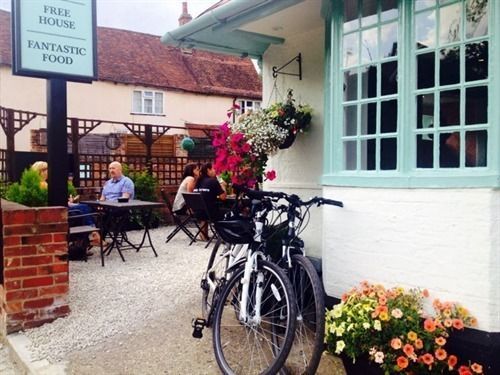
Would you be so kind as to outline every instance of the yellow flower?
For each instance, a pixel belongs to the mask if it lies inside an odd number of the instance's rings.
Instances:
[[[342,336],[345,331],[345,329],[342,325],[339,328],[338,326],[336,330],[336,334],[338,337]]]
[[[409,332],[408,332],[407,336],[410,341],[415,341],[417,338],[418,337],[416,333],[412,331],[411,331]]]
[[[389,316],[387,312],[384,311],[379,314],[379,316],[380,320],[384,321],[388,321],[389,320]]]
[[[342,304],[339,304],[334,307],[332,311],[332,314],[334,318],[340,318],[342,315]]]
[[[378,331],[381,331],[382,329],[380,320],[375,320],[373,324],[374,329]]]
[[[340,354],[343,350],[345,348],[345,344],[344,341],[341,340],[337,342],[336,345],[335,353],[338,354]]]

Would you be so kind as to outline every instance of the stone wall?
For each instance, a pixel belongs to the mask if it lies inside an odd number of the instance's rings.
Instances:
[[[3,335],[24,329],[38,326],[69,314],[70,310],[68,303],[69,280],[67,254],[67,207],[46,207],[32,208],[2,200],[0,209],[2,228],[2,244],[3,280],[0,286],[0,333]]]

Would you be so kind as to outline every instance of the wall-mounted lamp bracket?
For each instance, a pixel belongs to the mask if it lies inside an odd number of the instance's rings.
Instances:
[[[279,67],[273,66],[272,68],[273,74],[272,72],[273,78],[276,78],[278,74],[281,74],[295,76],[299,77],[299,80],[302,80],[302,64],[301,53],[300,53],[282,66],[278,68]],[[281,71],[295,60],[298,64],[298,68],[299,72],[297,73],[293,73],[285,72]]]

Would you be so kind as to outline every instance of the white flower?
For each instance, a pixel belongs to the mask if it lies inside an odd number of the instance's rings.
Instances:
[[[345,342],[342,340],[341,340],[337,342],[336,345],[335,353],[338,354],[340,354],[343,350],[345,347]]]
[[[338,304],[340,305],[335,305],[332,311],[333,317],[336,318],[340,318],[342,316],[342,312],[343,304]]]
[[[339,327],[337,327],[336,331],[336,335],[339,337],[341,337],[345,331],[345,329],[342,325]]]
[[[374,354],[374,360],[375,362],[380,364],[384,362],[384,357],[385,357],[383,352],[379,351]]]
[[[364,322],[363,324],[363,328],[365,329],[369,329],[370,328],[370,324],[368,322]]]
[[[380,320],[375,320],[373,324],[374,329],[378,331],[381,331],[382,329]]]
[[[392,310],[391,313],[392,316],[397,319],[401,318],[403,316],[403,312],[398,308],[396,308]]]

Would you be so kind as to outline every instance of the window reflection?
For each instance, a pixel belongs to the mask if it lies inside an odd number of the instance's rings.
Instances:
[[[357,98],[357,79],[358,75],[356,69],[352,69],[344,72],[344,101],[349,101],[358,99]]]
[[[433,10],[431,11],[423,12],[415,16],[415,31],[416,36],[417,48],[421,48],[434,47],[435,45],[436,36],[435,11]]]
[[[380,120],[381,124],[381,133],[392,133],[397,132],[397,110],[398,112],[397,104],[397,100],[391,100],[389,101],[385,101],[381,102],[381,116]]]
[[[384,138],[380,140],[380,146],[381,150],[380,153],[381,157],[380,162],[380,170],[395,170],[397,166],[397,138]]]
[[[472,87],[466,89],[466,117],[465,121],[466,125],[477,124],[486,124],[488,121],[487,111],[488,105],[488,93],[487,86],[481,86],[479,87]]]
[[[434,52],[417,55],[417,88],[420,89],[434,87],[434,77],[435,73]]]
[[[459,41],[461,38],[460,28],[461,24],[461,15],[462,3],[457,3],[452,5],[447,6],[440,9],[440,45],[444,44]]]
[[[472,81],[484,79],[488,79],[488,57],[489,59],[488,42],[484,40],[483,42],[467,44],[465,48],[465,69],[466,81]]]
[[[439,136],[440,141],[439,148],[439,166],[442,168],[455,168],[459,167],[460,163],[460,133],[455,132],[453,133],[441,133]]]
[[[375,139],[369,139],[367,140],[362,140],[361,143],[361,154],[360,152],[361,157],[360,161],[361,163],[360,170],[375,170],[375,166],[376,144]]]
[[[448,48],[440,50],[440,85],[446,85],[458,83],[460,82],[460,50],[458,46],[453,48]]]
[[[447,126],[460,125],[460,90],[448,90],[446,91],[440,91],[440,126],[442,127]]]
[[[381,64],[381,95],[387,95],[396,94],[398,89],[398,65],[397,61],[392,61],[385,63]]]
[[[373,28],[362,32],[361,37],[361,49],[362,63],[369,63],[373,62],[378,59],[378,49],[377,32],[377,28]]]
[[[488,0],[468,0],[466,3],[466,38],[471,38],[480,37],[488,34]]]
[[[360,127],[361,125],[360,133],[361,135],[374,134],[376,133],[376,124],[377,114],[376,103],[370,103],[366,104],[361,104],[361,122]]]
[[[419,0],[415,1],[415,10],[419,10],[424,9],[435,6],[436,2],[436,0]]]
[[[344,67],[348,67],[353,66],[358,64],[358,50],[359,52],[358,43],[358,32],[353,34],[349,34],[344,36],[343,41],[343,53]]]
[[[357,158],[356,141],[346,141],[343,143],[344,149],[344,169],[347,170],[356,170],[357,168]]]
[[[343,27],[345,32],[351,31],[356,29],[359,28],[357,1],[346,1],[348,2],[344,2],[344,23]]]
[[[362,27],[364,27],[372,25],[376,23],[377,23],[377,0],[363,0],[362,3],[362,7],[361,11],[362,15],[361,22]]]
[[[343,135],[346,136],[352,136],[356,135],[357,131],[357,106],[355,105],[353,106],[348,106],[344,107],[344,123],[343,130],[344,128]]]
[[[372,65],[361,68],[361,98],[371,98],[376,97],[377,93],[377,69],[376,65]]]
[[[479,131],[474,131],[466,132],[466,137],[465,135],[466,143],[465,147],[466,149],[466,167],[485,167],[487,164],[487,130],[481,130]]]
[[[427,94],[423,95],[417,95],[417,129],[430,129],[434,127],[434,94]]]
[[[397,44],[398,28],[397,21],[393,23],[387,24],[381,27],[380,38],[381,36],[380,45],[381,57],[385,58],[386,57],[397,56]]]
[[[424,135],[417,135],[417,168],[433,168],[433,134],[426,134]]]
[[[397,18],[399,13],[398,12],[398,7],[397,0],[382,0],[381,5],[381,21],[385,21]]]

